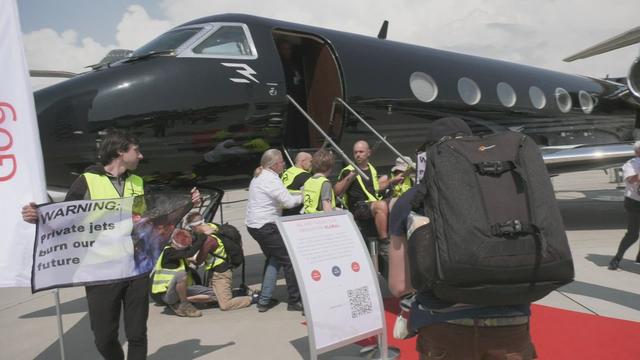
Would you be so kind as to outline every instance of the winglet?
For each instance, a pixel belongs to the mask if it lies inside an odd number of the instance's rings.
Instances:
[[[388,26],[389,22],[386,20],[384,20],[379,32],[378,36],[378,39],[385,39],[387,38],[387,34]]]

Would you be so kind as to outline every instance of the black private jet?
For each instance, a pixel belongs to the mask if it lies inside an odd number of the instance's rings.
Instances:
[[[87,165],[95,162],[95,148],[105,127],[127,128],[139,137],[145,158],[137,171],[149,182],[179,186],[197,184],[233,189],[247,185],[263,151],[272,147],[284,149],[287,155],[303,149],[315,149],[328,144],[349,151],[356,140],[365,139],[374,145],[393,144],[394,151],[377,150],[371,161],[380,166],[391,165],[398,153],[412,156],[423,141],[425,126],[438,118],[453,116],[464,119],[478,135],[514,130],[532,137],[541,147],[551,173],[609,167],[632,156],[631,142],[640,124],[640,64],[634,62],[628,79],[597,79],[386,40],[386,23],[377,38],[246,15],[224,14],[194,20],[172,29],[135,51],[116,51],[88,71],[34,93],[48,185],[66,188]]]

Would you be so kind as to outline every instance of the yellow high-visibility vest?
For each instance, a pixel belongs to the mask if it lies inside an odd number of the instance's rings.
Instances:
[[[392,197],[399,197],[413,186],[413,182],[410,176],[405,176],[404,180],[401,182],[394,185],[393,184],[392,193]],[[393,178],[393,174],[391,174],[389,179]]]
[[[86,180],[91,200],[110,199],[117,198],[136,197],[134,196],[144,195],[143,179],[136,175],[130,174],[125,180],[122,197],[118,192],[111,181],[108,176],[87,172],[82,175]],[[142,214],[146,209],[146,205],[142,199],[139,201],[135,201],[132,209],[135,214]]]
[[[285,187],[292,194],[300,194],[300,189],[291,189],[290,187],[294,181],[297,176],[303,173],[309,173],[303,169],[299,168],[294,165],[283,172],[281,178]]]
[[[371,194],[366,188],[361,176],[358,174],[356,177],[358,183],[367,197],[367,201],[371,202],[380,200],[380,196],[378,195],[379,191],[379,186],[377,172],[374,166],[369,163],[368,167],[371,173],[371,176],[375,193],[376,194]],[[342,169],[341,174],[345,171],[354,171],[355,169],[351,164]],[[346,190],[343,196],[343,200],[344,204],[348,206],[348,196]]]
[[[324,183],[330,181],[324,176],[320,176],[318,177],[312,177],[307,180],[304,184],[303,202],[304,206],[303,209],[306,214],[316,213],[322,211],[321,194],[321,190]],[[335,195],[332,188],[332,195],[331,204],[334,209],[336,205],[335,200]]]
[[[212,236],[217,242],[218,246],[213,253],[213,255],[209,255],[207,260],[207,264],[205,268],[206,270],[210,270],[223,263],[227,258],[227,254],[224,247],[222,240],[218,237],[212,234],[208,236]],[[206,224],[216,231],[218,230],[218,226],[214,224],[208,223]]]
[[[105,175],[96,174],[87,172],[82,175],[86,180],[90,195],[91,200],[108,199],[126,197],[132,197],[144,194],[143,179],[136,175],[130,174],[125,180],[124,189],[122,197],[118,192],[108,177]]]
[[[187,270],[187,263],[185,259],[179,259],[180,264],[181,265],[174,269],[163,268],[162,265],[163,256],[166,249],[171,248],[171,246],[169,245],[164,248],[157,261],[154,268],[152,282],[152,287],[151,291],[153,295],[154,294],[162,293],[166,292],[171,281],[176,275],[179,271],[185,271],[187,274],[187,284],[189,285],[193,284],[193,280],[190,274]]]

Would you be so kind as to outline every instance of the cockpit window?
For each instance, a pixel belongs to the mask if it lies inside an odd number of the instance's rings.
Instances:
[[[142,47],[138,49],[131,55],[132,57],[141,56],[151,53],[167,52],[176,49],[203,29],[200,27],[194,27],[190,28],[184,28],[172,30],[161,35]]]
[[[243,28],[240,26],[235,26],[227,25],[221,27],[202,42],[195,47],[194,47],[192,51],[197,54],[228,56],[250,56],[254,55],[248,41]]]
[[[248,26],[241,23],[208,23],[203,25],[207,29],[188,44],[184,46],[184,50],[177,55],[179,57],[202,58],[239,59],[258,59],[258,54]]]

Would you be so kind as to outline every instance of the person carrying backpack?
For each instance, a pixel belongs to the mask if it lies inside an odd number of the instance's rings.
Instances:
[[[185,219],[187,226],[197,237],[205,236],[213,239],[217,242],[217,246],[209,255],[206,261],[205,270],[211,273],[209,285],[212,289],[218,302],[219,309],[223,311],[241,309],[249,306],[257,302],[257,294],[249,296],[241,296],[233,297],[232,287],[233,277],[232,269],[236,266],[240,265],[226,248],[220,235],[217,234],[218,230],[218,226],[214,224],[205,223],[200,213],[196,212],[190,212]],[[240,258],[242,258],[242,254],[240,250]]]
[[[416,347],[422,359],[530,359],[537,357],[529,332],[530,303],[509,303],[509,295],[504,296],[505,305],[490,306],[465,304],[438,297],[432,289],[424,288],[416,290],[413,268],[416,255],[408,251],[409,245],[408,238],[413,241],[415,235],[433,236],[433,234],[422,231],[432,225],[433,219],[423,216],[419,219],[411,215],[417,198],[424,196],[418,184],[404,193],[397,201],[390,214],[390,225],[391,245],[389,253],[390,268],[389,275],[389,289],[395,297],[406,297],[415,294],[409,317],[409,326],[418,336]],[[471,136],[471,131],[464,121],[456,118],[444,118],[435,121],[427,138],[427,144],[433,144],[446,137]],[[424,224],[415,231],[415,222]],[[438,194],[444,198],[454,194]],[[458,163],[451,166],[463,166]]]

